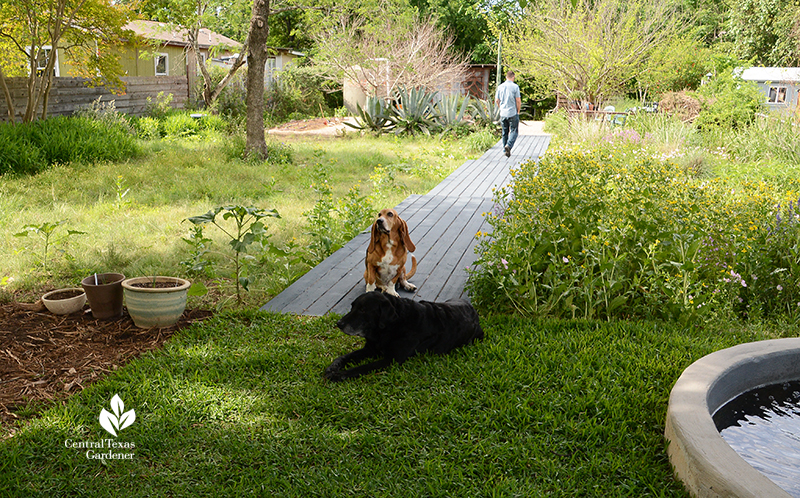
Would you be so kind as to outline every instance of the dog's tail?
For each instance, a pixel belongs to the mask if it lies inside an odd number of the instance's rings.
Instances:
[[[417,268],[417,261],[414,255],[412,253],[411,257],[412,261],[412,267],[410,271],[405,274],[405,278],[408,279],[412,277],[415,273]]]

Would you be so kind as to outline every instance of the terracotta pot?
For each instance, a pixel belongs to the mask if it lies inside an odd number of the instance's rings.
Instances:
[[[135,325],[140,328],[163,327],[168,327],[176,323],[184,311],[186,306],[188,290],[191,285],[189,281],[175,277],[158,276],[154,277],[141,277],[129,278],[122,282],[127,310]]]
[[[77,311],[83,308],[87,300],[87,297],[84,290],[79,288],[68,288],[50,291],[42,296],[42,300],[46,308],[51,312],[55,314],[69,314]],[[57,295],[61,293],[67,293],[78,294],[65,298],[61,298]]]
[[[122,281],[126,278],[122,273],[103,273],[101,274],[94,274],[83,279],[81,283],[87,297],[93,316],[98,319],[105,320],[112,320],[122,317],[123,303]]]

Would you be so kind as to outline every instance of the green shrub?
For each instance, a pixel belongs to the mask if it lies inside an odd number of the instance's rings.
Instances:
[[[653,113],[642,112],[629,116],[626,125],[635,130],[642,136],[649,136],[651,141],[668,150],[673,150],[687,144],[691,138],[695,133],[695,129],[691,124],[687,123],[680,119],[669,115],[665,113]]]
[[[703,132],[717,128],[725,130],[742,129],[754,122],[756,114],[764,103],[765,97],[760,91],[755,83],[745,81],[734,75],[732,70],[719,75],[698,90],[698,94],[703,100],[702,109],[694,124]]]
[[[47,166],[57,163],[65,164],[78,161],[92,163],[123,160],[136,155],[138,151],[134,137],[130,132],[127,123],[110,123],[80,116],[68,117],[61,116],[26,124],[4,124],[0,126],[3,146],[0,155],[0,173],[35,173]]]
[[[153,117],[159,119],[163,119],[173,110],[172,106],[173,94],[169,93],[159,92],[154,100],[151,96],[148,96],[146,100],[146,112],[149,117]]]
[[[705,133],[703,137],[703,144],[710,149],[723,150],[727,157],[733,158],[740,162],[763,165],[772,162],[780,163],[778,167],[784,169],[786,165],[800,166],[800,129],[790,120],[785,120],[775,116],[765,116],[757,118],[751,125],[735,130],[716,129]]]
[[[114,100],[103,102],[102,97],[99,97],[89,105],[80,108],[73,114],[76,116],[88,118],[110,126],[118,126],[127,130],[131,133],[135,132],[131,123],[130,116],[117,110],[115,104]]]
[[[412,89],[401,88],[396,91],[395,101],[391,108],[392,115],[391,119],[394,124],[393,131],[397,134],[405,134],[414,135],[420,133],[430,135],[432,129],[437,127],[436,121],[437,115],[433,101],[433,94],[424,89],[410,88]]]
[[[492,125],[499,126],[500,120],[499,107],[495,105],[494,99],[490,98],[485,100],[479,99],[474,99],[470,106],[471,113],[476,124],[480,126]]]
[[[210,108],[205,108],[205,112],[216,113],[229,119],[236,122],[243,122],[246,116],[246,66],[239,69],[232,79],[231,79]],[[195,87],[193,94],[196,98],[191,103],[192,108],[201,109],[205,107],[202,99],[202,95],[204,82],[203,78],[198,78]],[[212,84],[215,86],[223,79],[228,72],[225,68],[213,66],[208,66],[207,68],[211,77]]]
[[[488,217],[494,233],[479,243],[480,256],[468,282],[474,303],[485,308],[545,316],[593,318],[653,317],[691,319],[713,319],[720,316],[755,317],[798,316],[800,299],[800,200],[800,181],[734,182],[721,179],[696,179],[691,171],[661,160],[633,143],[615,143],[586,150],[552,150],[537,163],[529,162],[513,173],[513,184],[496,192],[496,211]]]
[[[138,135],[141,139],[148,140],[152,140],[160,138],[162,133],[162,128],[161,121],[155,118],[145,116],[138,119],[137,124]]]
[[[210,115],[204,115],[200,120],[200,129],[207,131],[212,131],[222,133],[228,130],[229,126],[227,121],[222,117],[218,115],[208,114]]]
[[[200,124],[199,120],[192,117],[186,112],[171,114],[164,119],[163,125],[165,136],[169,138],[175,138],[191,136],[197,134],[200,129]]]
[[[456,94],[453,94],[442,97],[435,105],[436,119],[439,125],[443,127],[452,127],[463,123],[467,115],[471,100],[469,95],[463,96]]]
[[[277,77],[276,82],[265,91],[265,118],[271,122],[279,122],[291,119],[302,119],[308,117],[323,115],[329,115],[333,114],[328,106],[322,89],[325,83],[325,79],[310,68],[304,67],[289,66],[289,68],[282,70]]]
[[[48,165],[42,152],[32,141],[28,134],[20,133],[24,125],[16,125],[8,123],[0,123],[0,142],[2,146],[0,150],[0,175],[13,174],[34,174]]]
[[[365,104],[363,108],[357,102],[356,107],[355,124],[346,121],[344,125],[363,131],[369,131],[378,135],[384,131],[390,129],[393,125],[391,118],[391,112],[385,104],[383,98],[367,97]]]
[[[468,152],[477,154],[484,152],[493,146],[498,142],[498,136],[495,127],[483,127],[472,133],[465,138],[464,141],[465,146]]]
[[[560,109],[546,115],[544,119],[544,131],[551,134],[561,136],[567,136],[569,133],[569,118],[567,113],[564,109]]]

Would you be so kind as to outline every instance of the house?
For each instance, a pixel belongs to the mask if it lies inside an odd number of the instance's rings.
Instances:
[[[800,91],[800,68],[794,67],[752,67],[741,70],[740,76],[743,80],[755,82],[767,98],[766,106],[771,110],[784,113],[800,113],[800,103],[798,99]]]
[[[283,70],[295,60],[300,57],[304,57],[305,53],[294,50],[290,48],[274,47],[267,47],[268,53],[268,57],[265,70],[265,87],[271,86],[275,81],[279,72]]]
[[[194,83],[199,71],[192,52],[189,48],[190,44],[186,31],[177,29],[168,24],[145,20],[134,20],[125,27],[154,44],[156,48],[124,47],[120,61],[126,76],[186,76],[189,80],[189,89],[194,88]],[[198,35],[199,57],[207,64],[222,64],[223,58],[229,58],[240,51],[243,44],[205,28],[201,28]]]
[[[134,77],[145,76],[185,76],[195,70],[186,63],[190,59],[188,38],[185,31],[177,30],[164,23],[144,20],[134,20],[124,27],[154,44],[150,47],[143,47],[132,44],[123,46],[120,50],[120,60],[123,70],[123,76]],[[200,56],[205,62],[212,58],[218,59],[235,54],[242,48],[242,44],[224,36],[204,28],[199,31],[199,42]],[[57,60],[54,69],[54,77],[67,77],[76,76],[64,55],[64,49],[59,47],[56,53]],[[52,47],[47,46],[42,49],[42,54],[37,61],[38,70],[44,69],[52,52]]]

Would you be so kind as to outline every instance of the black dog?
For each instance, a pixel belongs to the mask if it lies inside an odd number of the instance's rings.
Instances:
[[[327,380],[338,381],[353,378],[390,365],[394,361],[401,363],[418,353],[429,352],[443,355],[456,348],[470,343],[484,336],[477,313],[470,304],[462,300],[452,300],[445,303],[419,302],[375,291],[360,296],[353,301],[350,311],[337,322],[337,327],[349,335],[364,337],[367,341],[363,348],[339,357],[326,369],[323,375]],[[381,358],[376,361],[342,371],[346,365],[370,358]]]

